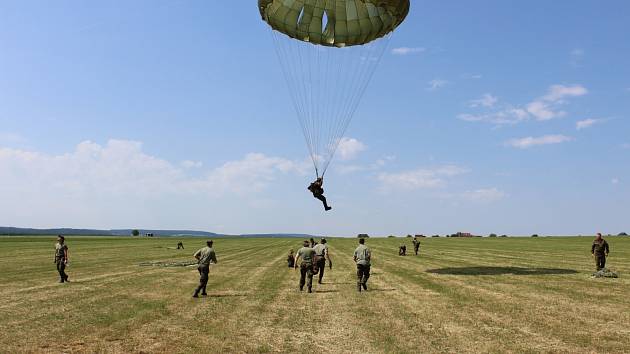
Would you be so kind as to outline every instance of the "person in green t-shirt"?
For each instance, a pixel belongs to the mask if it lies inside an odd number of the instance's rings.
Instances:
[[[209,240],[206,242],[207,246],[200,249],[196,251],[193,255],[198,261],[198,270],[200,274],[200,281],[199,285],[195,290],[193,297],[198,299],[200,290],[202,296],[207,296],[207,292],[206,289],[209,277],[209,268],[211,263],[216,265],[217,261],[215,252],[213,248],[213,240]]]
[[[57,270],[60,276],[59,283],[69,282],[68,275],[64,272],[67,265],[69,260],[68,255],[68,248],[65,243],[65,239],[63,235],[58,235],[57,240],[55,247],[55,253],[54,262],[56,265]]]
[[[300,281],[299,283],[300,291],[304,291],[303,290],[305,283],[310,294],[312,291],[313,267],[315,252],[310,246],[310,242],[305,240],[303,243],[303,247],[298,250],[296,254],[295,261],[294,269],[297,269],[298,261],[301,260],[300,267]]]
[[[357,290],[361,293],[362,289],[367,291],[367,282],[369,278],[370,274],[371,260],[371,252],[369,248],[365,244],[365,239],[360,237],[359,242],[359,246],[355,249],[353,258],[357,266]]]

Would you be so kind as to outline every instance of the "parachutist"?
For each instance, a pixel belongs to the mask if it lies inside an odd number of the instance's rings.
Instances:
[[[324,191],[323,186],[323,177],[319,177],[312,183],[311,183],[307,189],[312,192],[314,198],[319,199],[323,204],[326,211],[328,211],[332,209],[327,203],[325,196],[323,195]]]

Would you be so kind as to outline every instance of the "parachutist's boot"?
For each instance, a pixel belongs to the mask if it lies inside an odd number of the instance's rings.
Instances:
[[[359,293],[360,291],[361,293],[362,289],[361,283],[357,283],[357,289]]]
[[[362,285],[364,290],[367,291],[368,290],[367,285],[367,283],[363,283]]]
[[[312,293],[312,288],[310,287],[308,287],[308,293]]]
[[[332,209],[332,207],[328,206],[326,206],[325,209],[325,211],[328,211]]]

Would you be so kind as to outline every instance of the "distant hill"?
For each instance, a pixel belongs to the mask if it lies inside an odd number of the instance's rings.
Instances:
[[[27,228],[5,227],[0,227],[0,235],[69,235],[101,236],[113,236],[112,232],[109,230],[79,229],[65,228],[39,229]]]
[[[5,235],[54,235],[97,236],[131,236],[133,229],[122,229],[104,230],[84,229],[62,228],[40,229],[28,228],[6,227],[0,226],[0,236]],[[288,237],[303,238],[318,237],[305,234],[280,233],[276,234],[254,234],[232,235],[219,234],[205,231],[183,230],[160,230],[138,229],[141,235],[152,234],[155,236],[170,237],[233,237],[256,238],[284,238]]]

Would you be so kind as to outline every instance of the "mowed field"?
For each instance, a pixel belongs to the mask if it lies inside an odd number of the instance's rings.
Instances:
[[[0,237],[0,353],[37,352],[201,353],[312,352],[356,353],[481,352],[557,352],[576,353],[587,352],[630,353],[630,238],[608,237],[611,249],[608,267],[620,273],[619,279],[591,279],[594,263],[589,255],[592,238],[525,238],[423,239],[420,256],[399,257],[396,250],[403,241],[412,252],[410,239],[368,239],[374,257],[368,292],[358,293],[352,255],[357,239],[328,239],[334,266],[332,271],[327,269],[323,285],[316,285],[312,294],[298,291],[299,273],[285,267],[286,251],[300,247],[300,239],[214,239],[219,263],[211,267],[207,298],[190,298],[199,278],[195,267],[170,268],[138,266],[144,261],[187,261],[205,239],[68,237],[71,263],[67,270],[72,283],[60,285],[53,262],[54,237]],[[187,249],[174,249],[180,239]]]

